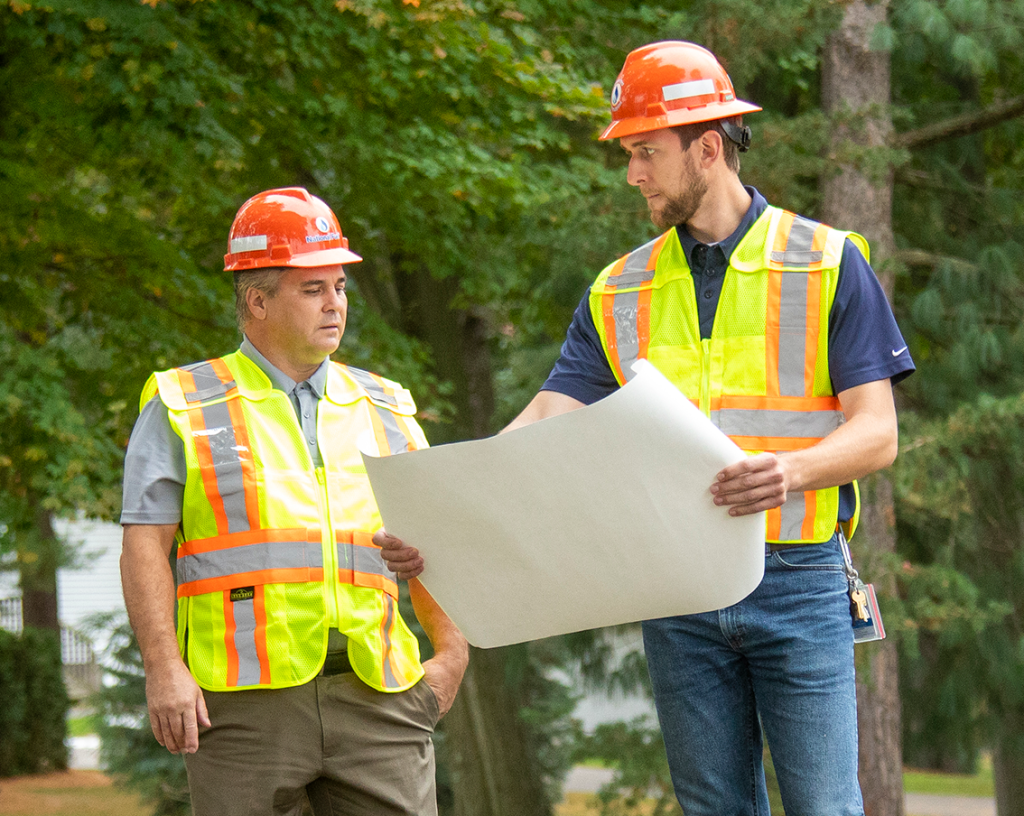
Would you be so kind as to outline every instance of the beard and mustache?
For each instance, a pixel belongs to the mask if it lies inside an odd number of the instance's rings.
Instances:
[[[658,195],[665,201],[664,205],[660,210],[656,210],[648,204],[652,221],[659,228],[664,229],[685,224],[692,218],[700,206],[709,186],[707,180],[696,173],[695,162],[687,155],[686,176],[681,187],[683,191],[674,197],[662,192]]]

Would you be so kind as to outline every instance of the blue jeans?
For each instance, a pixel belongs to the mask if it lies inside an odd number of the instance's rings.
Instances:
[[[643,623],[644,642],[660,725],[663,733],[676,794],[686,816],[765,816],[769,811],[762,761],[762,728],[770,747],[787,816],[864,816],[857,775],[858,749],[853,641],[842,553],[836,538],[829,542],[786,549],[766,556],[764,579],[757,589],[739,604],[714,612],[647,621]]]

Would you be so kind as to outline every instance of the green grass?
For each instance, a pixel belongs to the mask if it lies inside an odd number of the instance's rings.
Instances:
[[[904,788],[907,792],[944,795],[961,796],[990,797],[994,796],[994,785],[991,759],[987,756],[982,758],[978,772],[974,775],[948,774],[929,771],[905,770],[903,776]]]
[[[73,717],[69,718],[67,722],[67,735],[76,737],[88,735],[97,733],[93,715],[85,715],[87,716]]]
[[[973,775],[940,773],[940,772],[905,769],[903,775],[904,790],[909,793],[918,793],[957,796],[994,797],[994,784],[991,757],[983,756],[979,764],[979,771]],[[602,760],[590,759],[578,763],[588,767],[612,767]]]

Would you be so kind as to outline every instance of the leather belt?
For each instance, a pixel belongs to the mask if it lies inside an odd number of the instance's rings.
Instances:
[[[324,664],[321,668],[317,676],[330,676],[337,675],[353,671],[347,652],[347,651],[327,653]]]
[[[795,548],[798,547],[805,546],[805,543],[791,543],[787,544],[775,543],[766,543],[765,548],[765,555],[767,556],[773,553]]]

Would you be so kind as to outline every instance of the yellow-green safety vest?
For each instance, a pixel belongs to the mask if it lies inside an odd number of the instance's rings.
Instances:
[[[605,353],[620,386],[634,375],[630,365],[639,359],[648,359],[746,453],[783,452],[811,447],[845,421],[828,369],[828,327],[845,239],[850,238],[867,259],[869,252],[866,240],[859,234],[837,230],[775,207],[768,207],[738,244],[729,261],[710,339],[701,338],[696,298],[690,267],[674,228],[604,268],[591,289],[588,303]],[[766,542],[793,544],[827,541],[836,531],[839,503],[838,487],[789,494],[784,505],[767,513]],[[859,498],[854,518],[844,527],[851,536],[859,512]]]
[[[177,557],[178,641],[183,657],[201,687],[216,691],[297,686],[314,678],[325,660],[329,627],[337,628],[348,637],[348,654],[353,670],[369,687],[390,692],[411,688],[423,675],[417,642],[398,612],[396,581],[370,539],[382,523],[355,440],[375,445],[378,456],[426,447],[425,437],[414,419],[415,405],[409,392],[396,383],[359,369],[330,362],[324,397],[318,402],[317,429],[323,467],[314,466],[291,402],[250,359],[238,352],[225,357],[153,374],[142,391],[142,406],[157,393],[168,411],[171,426],[183,442],[187,471]]]

